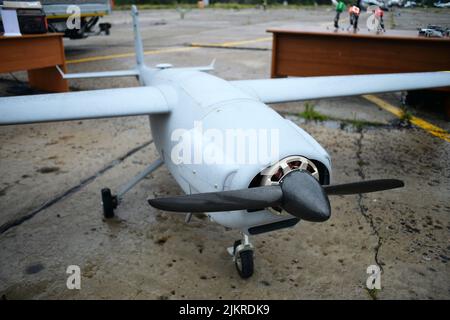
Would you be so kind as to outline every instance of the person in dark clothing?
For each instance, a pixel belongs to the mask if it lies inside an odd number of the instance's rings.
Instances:
[[[356,32],[358,29],[358,21],[361,10],[360,4],[361,2],[361,0],[357,0],[355,4],[349,8],[350,22],[350,27],[353,26],[353,30]]]
[[[338,1],[336,5],[336,15],[334,21],[334,26],[337,30],[339,27],[339,21],[340,15],[345,9],[345,3],[342,1]]]

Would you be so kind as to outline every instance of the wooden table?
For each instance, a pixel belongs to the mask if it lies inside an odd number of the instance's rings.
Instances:
[[[340,31],[336,32],[332,29],[320,28],[304,28],[270,29],[266,31],[273,33],[273,40],[271,74],[271,78],[293,76],[318,76],[392,73],[438,71],[450,71],[450,38],[433,38],[418,36],[418,31],[388,30],[384,33],[378,35],[372,32],[362,30],[357,33],[350,31]],[[434,89],[443,92],[443,104],[448,118],[450,119],[450,87]]]
[[[271,77],[300,76],[316,76],[411,72],[432,71],[450,71],[450,38],[433,38],[419,37],[417,31],[407,31],[389,30],[385,33],[379,35],[366,31],[360,31],[356,33],[345,31],[334,32],[325,28],[308,28],[294,29],[271,29],[267,31],[273,33],[273,44]]]
[[[59,33],[46,33],[48,34],[25,35],[14,37],[10,37],[0,36],[0,73],[6,73],[23,70],[27,70],[30,87],[49,92],[64,92],[68,91],[68,85],[67,80],[63,80],[55,66],[59,65],[62,70],[66,71],[64,48],[62,38],[63,34]]]

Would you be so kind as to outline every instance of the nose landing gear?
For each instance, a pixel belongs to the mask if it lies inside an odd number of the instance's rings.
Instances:
[[[249,241],[249,236],[243,233],[243,239],[235,241],[233,247],[228,248],[228,252],[233,258],[235,265],[237,271],[241,278],[245,279],[249,278],[253,275],[254,269],[254,249],[253,245]]]

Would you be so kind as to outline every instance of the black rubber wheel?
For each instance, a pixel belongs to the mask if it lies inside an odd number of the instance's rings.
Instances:
[[[234,244],[235,264],[236,269],[241,278],[245,279],[249,278],[253,275],[254,271],[254,269],[253,250],[247,250],[241,251],[237,256],[236,252],[236,248],[242,243],[241,240],[237,240]]]
[[[111,194],[111,190],[109,188],[105,188],[101,190],[102,202],[103,210],[103,214],[105,218],[109,219],[114,217],[114,210],[117,206],[117,198]]]
[[[245,279],[250,278],[253,274],[254,270],[253,255],[253,251],[251,250],[245,250],[241,252],[240,252],[236,258],[235,264],[238,272],[241,278]]]

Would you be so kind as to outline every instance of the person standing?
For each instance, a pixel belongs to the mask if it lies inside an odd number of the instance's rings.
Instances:
[[[344,2],[340,0],[340,1],[337,2],[336,7],[336,15],[334,21],[334,26],[337,30],[339,28],[339,24],[340,14],[344,11],[346,6]]]
[[[353,29],[355,33],[358,29],[358,21],[361,10],[361,0],[357,0],[356,3],[349,8],[350,22],[350,27],[353,26]]]

